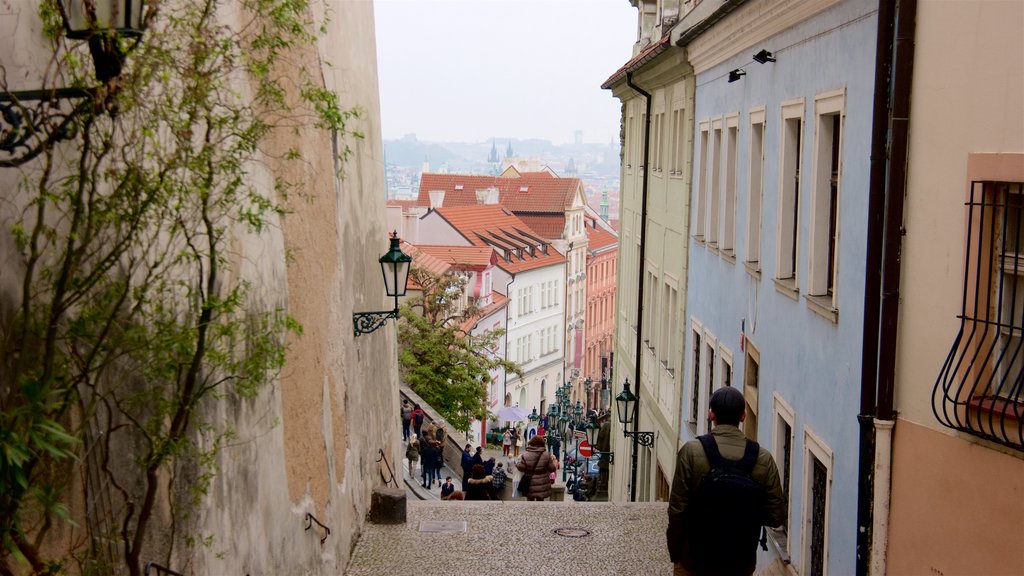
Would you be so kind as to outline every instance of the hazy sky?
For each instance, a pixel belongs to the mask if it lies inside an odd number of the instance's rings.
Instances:
[[[629,59],[636,34],[636,11],[627,0],[374,0],[383,137],[392,140],[414,132],[420,140],[476,142],[493,138],[541,138],[557,143],[572,143],[574,130],[582,130],[584,142],[607,142],[618,138],[620,102],[599,85]]]

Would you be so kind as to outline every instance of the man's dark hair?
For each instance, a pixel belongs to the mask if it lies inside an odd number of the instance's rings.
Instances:
[[[741,415],[744,413],[745,407],[743,395],[738,389],[728,386],[716,390],[712,395],[709,404],[711,410],[715,415],[718,424],[735,425],[739,424]]]

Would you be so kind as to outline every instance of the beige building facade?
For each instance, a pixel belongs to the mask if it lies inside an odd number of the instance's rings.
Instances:
[[[632,486],[634,439],[624,437],[616,409],[612,409],[612,450],[615,454],[609,475],[609,498],[613,501],[629,501],[635,492],[636,501],[666,500],[679,446],[686,288],[692,146],[694,83],[692,69],[684,60],[684,50],[670,45],[667,34],[676,17],[662,14],[654,2],[640,3],[640,34],[633,58],[602,85],[622,102],[622,149],[616,325],[613,376],[609,386],[612,405],[627,379],[639,402],[637,431],[653,433],[653,446],[637,445],[636,486]]]
[[[1024,177],[1024,45],[1020,32],[1024,17],[1024,5],[1019,2],[959,2],[921,1],[917,5],[908,166],[895,383],[896,420],[892,438],[892,478],[887,533],[875,533],[875,540],[888,538],[885,559],[873,559],[872,574],[1017,574],[1023,569],[1021,551],[1024,544],[1024,423],[1020,336],[1022,317],[1019,265],[1014,266]]]

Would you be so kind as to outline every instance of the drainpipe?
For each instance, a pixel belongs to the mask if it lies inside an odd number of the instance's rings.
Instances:
[[[869,184],[869,209],[865,296],[864,342],[862,361],[862,383],[861,408],[858,420],[860,427],[860,460],[859,464],[856,575],[885,574],[891,475],[891,445],[894,422],[894,390],[904,205],[914,47],[916,0],[900,0],[895,3],[879,0],[874,106]]]
[[[641,376],[642,358],[642,346],[645,268],[646,256],[647,203],[648,199],[649,143],[652,104],[651,95],[633,83],[631,71],[626,74],[626,82],[628,86],[645,98],[646,104],[645,120],[643,144],[644,148],[641,192],[642,196],[641,207],[640,258],[638,269],[638,291],[635,375],[636,397],[636,402],[634,410],[632,446],[631,481],[630,501],[635,503],[637,488],[638,449],[639,409],[642,393]]]

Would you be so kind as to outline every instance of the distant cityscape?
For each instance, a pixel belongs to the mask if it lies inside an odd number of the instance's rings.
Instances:
[[[415,134],[408,134],[399,140],[384,140],[387,189],[387,199],[401,200],[415,198],[419,191],[420,180],[422,172],[497,175],[509,166],[514,166],[520,171],[534,172],[549,169],[561,177],[575,177],[581,179],[589,205],[608,222],[618,221],[620,178],[620,147],[617,141],[605,143],[584,143],[582,132],[576,131],[573,144],[554,144],[547,140],[496,138],[489,141],[472,143],[454,142],[432,142],[419,140]]]

